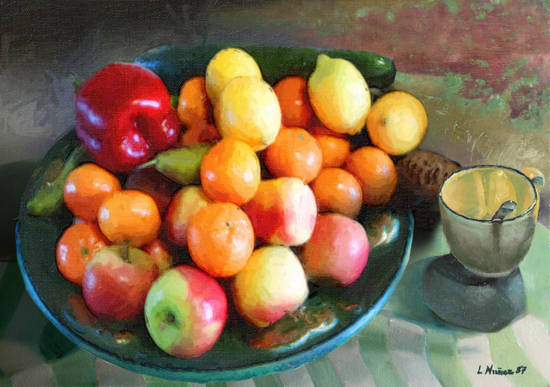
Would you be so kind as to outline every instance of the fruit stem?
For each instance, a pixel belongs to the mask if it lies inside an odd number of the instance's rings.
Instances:
[[[75,93],[78,92],[78,91],[83,84],[84,82],[80,76],[73,72],[69,72],[68,76],[71,80],[74,88]]]
[[[155,158],[151,160],[140,165],[135,168],[137,170],[139,170],[153,166],[156,166],[157,162],[157,159]]]
[[[119,246],[119,252],[122,259],[126,262],[130,261],[129,260],[129,245],[126,243],[125,243]]]
[[[168,312],[166,316],[165,321],[169,324],[173,323],[175,320],[175,315],[172,313]]]

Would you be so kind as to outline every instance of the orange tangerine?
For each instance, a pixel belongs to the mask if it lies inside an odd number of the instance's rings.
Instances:
[[[86,163],[73,170],[66,179],[64,187],[64,200],[66,205],[73,214],[77,217],[87,221],[95,221],[96,219],[98,210],[104,200],[109,197],[112,193],[121,189],[120,183],[115,175],[93,163]]]
[[[329,211],[339,213],[347,216],[353,218],[358,215],[362,205],[362,189],[357,179],[350,173],[340,168],[323,168],[316,179],[311,184],[313,192],[315,196],[319,212]]]
[[[297,76],[288,76],[279,81],[273,88],[280,104],[282,117],[282,123],[287,127],[293,127],[308,128],[314,117],[314,113],[309,101],[307,93],[307,82],[303,77]]]
[[[87,264],[97,252],[107,245],[107,242],[95,224],[91,223],[76,223],[66,229],[57,243],[56,256],[57,267],[64,277],[68,280],[77,284],[81,285],[85,270]]]
[[[185,81],[181,88],[178,100],[177,113],[179,118],[187,127],[191,127],[197,124],[211,120],[212,108],[208,99],[206,91],[205,78],[201,76],[196,76]]]
[[[203,189],[207,196],[216,201],[230,202],[240,206],[252,199],[259,185],[261,172],[259,159],[253,149],[247,144],[241,141],[232,139],[221,139],[203,158],[200,171],[201,182]]]
[[[353,175],[355,176],[361,185],[363,193],[363,202],[368,205],[378,206],[388,204],[396,189],[398,180],[396,168],[391,158],[382,150],[378,148],[370,146],[364,146],[352,152],[345,161],[344,168]]]
[[[291,128],[282,128],[279,133],[274,143],[269,146],[263,153],[264,161],[267,168],[274,177],[297,177],[308,183],[314,179],[318,174],[322,165],[322,151],[316,139],[309,132],[301,128],[293,127]]]
[[[214,277],[227,277],[238,273],[246,264],[253,251],[255,238],[252,224],[244,211],[234,204],[217,202],[202,208],[191,218],[188,228],[187,241],[189,252],[194,262],[202,269]]]
[[[138,190],[122,190],[116,192],[103,202],[98,212],[98,223],[101,230],[106,237],[112,242],[116,244],[127,244],[133,247],[140,247],[152,241],[157,237],[161,224],[161,218],[156,204],[152,197]]]

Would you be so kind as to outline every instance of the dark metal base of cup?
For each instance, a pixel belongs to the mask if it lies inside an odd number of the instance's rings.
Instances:
[[[468,329],[486,332],[492,332],[500,330],[525,312],[526,300],[522,276],[520,270],[516,269],[506,276],[495,278],[480,276],[469,271],[450,254],[435,258],[425,270],[423,280],[423,290],[425,303],[438,317],[454,325]]]

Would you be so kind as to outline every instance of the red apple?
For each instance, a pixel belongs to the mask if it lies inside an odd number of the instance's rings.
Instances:
[[[337,214],[318,215],[313,233],[309,241],[302,246],[302,261],[309,280],[319,285],[331,285],[348,286],[359,278],[367,263],[370,249],[366,232],[362,225],[356,221],[346,216]]]
[[[190,219],[198,210],[212,202],[205,193],[200,186],[185,186],[178,191],[173,197],[167,212],[165,220],[165,228],[169,240],[179,246],[183,247],[187,246],[187,230]]]
[[[142,248],[143,250],[150,255],[151,259],[156,263],[159,269],[159,273],[161,274],[172,266],[173,262],[173,258],[172,254],[169,249],[161,239],[157,238]]]
[[[274,179],[261,181],[256,193],[252,200],[242,207],[252,222],[255,234],[262,242],[290,246],[301,245],[309,239],[315,224],[317,212],[316,200],[310,187],[300,179],[292,177],[282,177]]]
[[[218,339],[225,325],[227,317],[227,298],[223,289],[214,278],[196,268],[186,265],[179,265],[167,271],[158,278],[150,289],[146,299],[144,311],[146,324],[148,331],[156,345],[164,351],[174,356],[184,358],[193,358],[201,355],[210,349]]]
[[[158,276],[158,267],[148,254],[138,248],[118,246],[109,246],[96,253],[91,261],[87,264],[82,283],[82,293],[87,306],[94,315],[109,321],[133,318],[142,312],[147,293],[153,282]]]

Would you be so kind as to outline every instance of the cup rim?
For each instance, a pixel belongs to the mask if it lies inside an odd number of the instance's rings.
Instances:
[[[485,223],[495,223],[490,219],[478,219],[466,216],[457,212],[448,206],[442,197],[442,189],[452,176],[461,172],[471,169],[496,168],[507,169],[520,175],[529,183],[534,194],[534,198],[527,209],[521,213],[511,218],[506,218],[499,222],[499,223],[511,221],[527,215],[534,210],[535,207],[538,200],[538,194],[533,182],[529,177],[519,170],[515,168],[501,165],[491,164],[483,164],[479,165],[473,165],[460,168],[452,172],[443,182],[440,187],[438,195],[439,202],[448,210],[454,214],[464,219]]]

